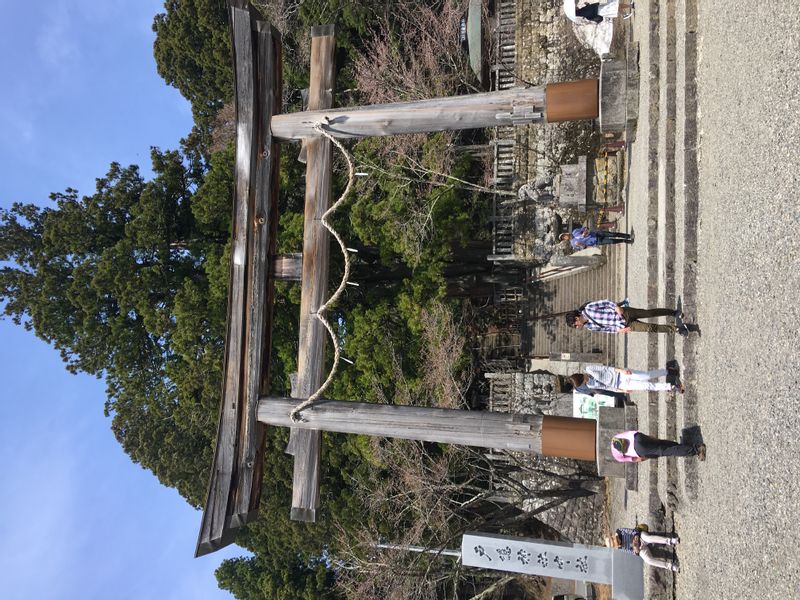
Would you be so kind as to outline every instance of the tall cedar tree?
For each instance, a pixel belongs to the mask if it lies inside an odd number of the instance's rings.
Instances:
[[[145,183],[136,165],[125,168],[113,162],[106,176],[97,180],[95,194],[81,198],[71,189],[50,196],[55,205],[43,208],[18,203],[0,213],[0,260],[10,261],[0,272],[0,300],[6,315],[58,349],[70,372],[85,372],[106,379],[108,396],[106,412],[113,415],[112,429],[131,459],[154,472],[163,483],[176,487],[192,504],[200,504],[210,456],[219,391],[219,359],[225,302],[227,262],[224,235],[207,236],[202,209],[199,220],[193,212],[193,191],[198,183],[190,178],[179,153],[152,150],[153,180]]]
[[[167,83],[176,88],[191,103],[196,127],[203,132],[207,131],[220,108],[233,97],[233,75],[231,67],[231,49],[228,28],[228,2],[220,0],[166,0],[164,4],[165,12],[155,16],[152,28],[155,33],[154,52],[158,72]]]

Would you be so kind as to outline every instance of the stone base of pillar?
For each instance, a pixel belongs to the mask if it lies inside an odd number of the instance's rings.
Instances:
[[[600,108],[599,113],[600,131],[604,133],[620,133],[626,131],[627,117],[627,66],[625,60],[613,59],[602,62],[601,67],[599,99]]]
[[[625,464],[615,461],[610,450],[611,438],[620,432],[625,431],[625,408],[603,407],[598,407],[597,431],[596,435],[597,447],[596,451],[598,474],[607,477],[624,478],[626,474]]]
[[[625,478],[626,482],[626,489],[634,491],[638,489],[638,463],[620,463],[614,460],[611,454],[610,447],[611,438],[620,431],[638,430],[638,410],[635,404],[628,402],[623,408],[603,407],[598,407],[597,432],[596,436],[597,444],[597,466],[599,475],[608,477]]]

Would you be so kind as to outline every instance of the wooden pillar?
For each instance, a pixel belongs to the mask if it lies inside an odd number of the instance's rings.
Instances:
[[[272,425],[443,443],[449,443],[563,457],[584,460],[595,460],[595,440],[596,420],[462,410],[389,405],[344,401],[323,400],[302,411],[303,423],[292,423],[288,413],[302,401],[296,399],[270,397],[259,400],[258,418],[261,422]]]
[[[278,183],[280,147],[271,136],[270,119],[281,97],[281,37],[242,0],[232,0],[230,16],[234,62],[237,140],[236,144],[234,206],[222,393],[219,409],[217,440],[195,555],[206,554],[233,542],[235,530],[258,516],[263,471],[264,426],[256,420],[257,400],[268,389],[270,336],[272,329],[273,281],[269,276],[270,258],[275,252],[278,212]]]
[[[292,422],[288,413],[302,401],[291,398],[269,398],[261,399],[258,408],[258,419],[266,424],[328,431],[417,440],[422,441],[459,444],[490,448],[499,448],[515,451],[541,453],[541,416],[491,412],[390,405],[344,401],[322,400],[301,413],[304,421],[298,424]]]
[[[282,254],[274,256],[270,268],[270,277],[276,280],[291,281],[300,281],[302,278],[302,253],[293,253],[291,254]]]
[[[297,392],[298,397],[307,398],[317,390],[323,381],[325,365],[324,352],[328,332],[315,316],[318,309],[327,299],[330,238],[320,219],[330,205],[331,187],[331,162],[332,144],[315,131],[304,142],[306,150],[306,182],[299,338]],[[294,456],[293,489],[291,516],[293,520],[314,521],[319,496],[320,432],[293,428],[290,435],[290,447]],[[334,56],[335,44],[334,27],[330,25],[312,28],[309,109],[329,108],[332,104],[335,70]]]
[[[295,140],[316,135],[314,125],[323,122],[327,124],[329,133],[338,138],[352,138],[518,125],[542,120],[555,121],[592,119],[598,117],[598,84],[597,79],[548,85],[544,87],[516,88],[495,92],[448,97],[419,101],[328,110],[317,110],[275,115],[272,120],[272,132],[275,137],[286,140]]]

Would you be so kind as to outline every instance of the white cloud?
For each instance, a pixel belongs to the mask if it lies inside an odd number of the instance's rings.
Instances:
[[[72,16],[65,2],[57,2],[47,11],[43,19],[42,26],[36,37],[36,47],[40,60],[49,67],[62,71],[66,69],[77,61],[80,55],[79,46],[75,34]]]

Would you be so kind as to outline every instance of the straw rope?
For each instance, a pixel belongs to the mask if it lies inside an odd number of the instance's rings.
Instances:
[[[328,221],[328,217],[334,213],[345,201],[352,189],[355,179],[355,168],[353,159],[351,155],[342,144],[325,130],[327,119],[315,125],[314,129],[334,144],[344,156],[348,165],[348,182],[346,187],[335,203],[328,208],[321,218],[321,223],[337,241],[344,257],[344,273],[337,289],[324,304],[320,306],[314,316],[321,322],[328,332],[334,348],[334,356],[333,363],[327,378],[315,392],[291,411],[289,415],[293,422],[303,422],[300,412],[309,407],[320,398],[330,384],[337,372],[341,357],[340,352],[339,340],[332,326],[326,318],[326,314],[329,308],[335,304],[346,288],[350,272],[350,254],[341,236]]]

